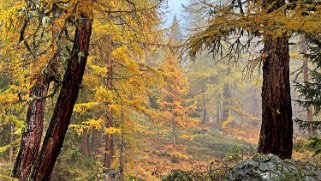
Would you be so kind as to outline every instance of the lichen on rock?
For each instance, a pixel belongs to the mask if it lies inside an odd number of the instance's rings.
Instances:
[[[289,180],[293,181],[297,180],[312,181],[317,181],[321,180],[321,169],[314,166],[308,163],[288,159],[284,160],[280,159],[278,156],[271,154],[267,155],[255,155],[252,159],[246,160],[231,169],[227,174],[225,180],[232,181],[258,181],[256,180],[263,181],[269,181],[273,180],[278,181]]]

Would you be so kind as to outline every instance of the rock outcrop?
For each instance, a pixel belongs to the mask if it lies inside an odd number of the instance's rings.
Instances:
[[[269,181],[273,180],[282,181],[289,181],[287,180],[296,181],[321,181],[321,169],[314,166],[308,163],[304,163],[299,161],[289,160],[283,160],[276,156],[271,154],[268,155],[258,155],[250,159],[245,161],[234,167],[227,173],[226,180],[231,181]]]

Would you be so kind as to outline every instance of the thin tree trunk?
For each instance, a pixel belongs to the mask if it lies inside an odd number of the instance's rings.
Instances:
[[[253,108],[252,113],[255,117],[259,117],[259,108],[258,110],[259,106],[257,96],[257,90],[254,86],[254,88],[252,88],[253,100]],[[256,127],[258,126],[258,121],[254,120],[256,121],[252,121],[252,125]]]
[[[119,169],[121,176],[122,179],[124,176],[124,172],[123,172],[125,165],[125,157],[124,153],[125,147],[125,138],[124,121],[125,121],[124,118],[124,112],[122,108],[121,113],[121,139],[119,155],[120,158],[119,159],[120,171]]]
[[[293,140],[292,141],[293,133],[292,110],[290,93],[289,70],[289,59],[290,61],[289,52],[288,38],[285,34],[279,37],[267,36],[264,41],[263,55],[265,56],[263,63],[263,76],[262,99],[262,121],[258,151],[258,152],[266,154],[271,153],[278,155],[281,159],[291,158],[292,154]]]
[[[90,39],[92,28],[92,20],[88,18],[89,17],[83,14],[81,14],[82,19],[78,21],[78,25],[76,28],[75,37],[72,52],[71,58],[68,62],[63,83],[55,107],[43,144],[38,158],[36,162],[33,170],[31,176],[31,180],[40,181],[49,180],[52,171],[54,167],[56,161],[61,149],[70,121],[75,103],[77,98],[85,69],[89,48],[90,43]]]
[[[206,98],[204,94],[205,94],[205,90],[203,88],[202,90],[203,96],[202,97],[203,101],[202,99],[203,105],[203,110],[202,123],[206,123],[207,121],[207,109],[206,102]]]
[[[110,168],[112,164],[114,155],[114,138],[113,134],[106,134],[105,140],[106,142],[105,152],[104,165],[105,168]],[[107,66],[107,89],[110,91],[114,90],[113,89],[113,61],[112,61],[110,53],[107,53],[107,62],[106,60]],[[106,127],[107,129],[112,127],[114,126],[113,119],[113,111],[110,107],[111,105],[110,101],[107,106],[108,110],[107,111],[106,117],[107,117]],[[107,48],[108,52],[111,52],[112,48],[112,41],[108,35],[107,40]]]
[[[82,135],[80,149],[81,153],[85,156],[90,156],[89,140],[89,136],[90,134],[88,133],[88,129],[85,129],[83,134]]]
[[[176,143],[177,145],[176,134],[176,123],[174,119],[172,122],[172,133],[173,145],[175,148]]]
[[[114,152],[114,147],[113,134],[106,134],[105,140],[106,142],[105,150],[104,167],[106,168],[110,168],[112,164],[113,160]],[[110,128],[113,127],[113,121],[111,115],[112,117],[112,110],[110,110],[108,114],[108,120],[106,124],[106,128]]]
[[[312,107],[310,104],[307,108],[307,113],[306,111],[307,117],[307,121],[309,121],[308,128],[308,136],[311,137],[312,137],[314,133],[312,121],[313,121],[313,114]],[[305,84],[308,84],[309,80],[309,73],[308,64],[308,60],[305,56],[303,59],[303,68],[304,80]],[[302,34],[301,45],[301,52],[303,55],[307,54],[308,49],[307,47],[307,43],[304,36]]]
[[[10,121],[10,136],[9,140],[10,142],[9,157],[9,162],[12,163],[13,161],[14,150],[13,149],[14,133],[14,125],[12,121]]]
[[[220,101],[219,101],[215,104],[217,104],[216,119],[216,123],[219,123],[220,119]]]
[[[223,121],[226,121],[227,120],[230,113],[230,103],[231,93],[231,89],[229,84],[225,84],[224,86],[223,99],[224,99],[223,102],[223,116],[222,114],[223,118],[222,116]]]
[[[220,91],[217,104],[217,121],[218,125],[220,125],[222,120],[222,101],[221,100],[222,96]]]
[[[92,155],[102,155],[99,153],[100,143],[101,143],[100,138],[100,134],[101,134],[99,130],[94,129],[92,132],[92,134],[90,144],[91,145],[90,148],[91,148],[90,151]]]
[[[204,100],[204,104],[203,107],[204,105],[203,110],[203,117],[202,122],[205,124],[206,123],[208,119],[207,118],[207,109],[205,101]]]

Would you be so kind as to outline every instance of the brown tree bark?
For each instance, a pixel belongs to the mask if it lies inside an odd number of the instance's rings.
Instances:
[[[113,134],[106,134],[105,137],[106,146],[105,147],[104,166],[106,168],[110,168],[112,164],[113,160],[114,152],[114,145]],[[110,114],[112,114],[112,110],[111,109],[108,118],[108,120],[106,124],[106,128],[110,128],[113,127],[113,121],[111,116],[110,118]]]
[[[62,85],[55,107],[43,144],[38,158],[34,166],[34,168],[31,174],[31,180],[40,181],[45,180],[49,180],[52,171],[63,143],[70,121],[75,103],[77,98],[85,69],[89,48],[90,43],[90,39],[92,28],[92,20],[86,15],[82,14],[80,20],[78,20],[78,25],[76,28],[75,37],[73,45],[72,54],[67,64],[67,67]]]
[[[35,161],[37,157],[40,146],[43,129],[44,112],[45,108],[45,103],[46,99],[35,99],[29,103],[26,121],[27,119],[26,127],[22,134],[21,142],[19,151],[16,160],[12,173],[12,176],[21,180],[27,180],[28,176]],[[30,93],[30,98],[39,97],[43,97],[47,95],[48,89],[49,84],[46,77],[40,76],[34,81],[36,81],[35,85],[31,88]]]
[[[263,77],[262,100],[262,122],[259,143],[258,152],[266,154],[271,153],[278,155],[281,159],[291,158],[292,154],[293,140],[292,142],[293,132],[292,111],[290,94],[289,71],[289,59],[290,61],[289,52],[288,38],[285,34],[279,37],[267,36],[264,41],[264,45],[263,54],[265,57],[263,61]]]
[[[104,154],[100,153],[99,149],[101,146],[101,135],[100,130],[93,129],[92,134],[90,138],[90,153],[93,155],[102,155]]]
[[[17,178],[20,180],[26,180],[31,172],[32,166],[37,158],[40,147],[41,140],[43,131],[43,126],[45,109],[46,103],[46,97],[48,93],[49,86],[51,81],[55,79],[57,68],[57,63],[59,60],[59,49],[56,50],[53,48],[54,55],[49,61],[45,71],[34,76],[32,84],[34,83],[33,87],[30,90],[29,95],[32,100],[33,101],[29,102],[26,118],[26,127],[22,133],[21,141],[19,150],[16,159],[12,172],[12,177]],[[60,32],[55,29],[52,33],[53,40],[53,44],[57,43],[59,36]],[[55,7],[53,12],[58,16],[59,16],[60,11]]]
[[[121,121],[120,125],[121,123],[120,129],[121,127],[121,138],[120,136],[121,142],[119,146],[119,167],[120,171],[121,177],[122,179],[124,175],[123,169],[124,171],[125,165],[125,153],[124,155],[125,149],[125,140],[124,123],[124,112],[125,111],[121,110],[121,120],[119,121]]]
[[[90,151],[89,140],[89,136],[90,134],[88,133],[88,129],[85,129],[83,134],[82,135],[80,149],[81,153],[85,156],[90,156]]]
[[[48,64],[48,70],[45,71],[46,73],[42,75],[36,75],[34,80],[35,84],[30,90],[29,95],[33,100],[29,103],[26,119],[26,127],[22,134],[20,146],[12,172],[12,176],[21,180],[25,180],[27,178],[31,171],[32,166],[37,158],[40,146],[43,129],[43,125],[44,117],[46,102],[46,97],[48,93],[49,84],[54,78],[57,67],[56,62],[59,56],[57,51]],[[57,34],[53,36],[58,36]]]
[[[14,141],[14,125],[13,121],[10,121],[10,135],[9,142],[11,143],[9,143],[11,146],[9,150],[9,162],[11,163],[13,162],[14,152],[14,147],[12,146]]]
[[[105,148],[104,163],[104,167],[106,168],[110,168],[113,161],[114,153],[114,138],[113,134],[106,134],[105,139],[106,144]],[[111,91],[113,90],[113,61],[112,61],[110,53],[107,53],[107,62],[106,60],[107,66],[107,89]],[[107,120],[106,124],[106,128],[110,128],[114,126],[113,119],[113,110],[109,108],[111,104],[110,101],[107,106],[108,109],[107,112],[106,116]],[[108,52],[111,52],[112,46],[112,41],[108,35],[107,40],[108,44],[107,46]]]

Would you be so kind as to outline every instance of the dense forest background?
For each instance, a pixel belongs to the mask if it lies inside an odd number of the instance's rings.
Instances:
[[[15,178],[22,180],[103,180],[108,178],[140,180],[159,180],[174,170],[206,171],[210,167],[222,174],[231,166],[256,154],[257,150],[261,153],[274,153],[283,158],[293,158],[318,164],[320,156],[314,154],[320,152],[318,134],[320,113],[319,89],[320,83],[320,2],[292,1],[213,1],[191,0],[182,6],[183,12],[182,19],[166,20],[167,2],[160,0],[132,0],[108,1],[64,0],[60,1],[42,0],[1,0],[0,8],[0,181]],[[289,62],[289,88],[280,89],[281,106],[271,109],[274,113],[268,114],[270,102],[276,99],[274,91],[268,102],[263,96],[270,95],[266,90],[284,87],[282,76],[285,70],[283,63],[273,66],[280,77],[271,77],[277,84],[264,84],[268,76],[272,74],[266,62],[275,62],[270,51],[288,48]],[[265,148],[269,143],[261,137],[272,139],[273,135],[264,136],[262,132],[269,133],[267,121],[282,120],[286,124],[294,119],[293,132],[283,131],[290,137],[280,136],[281,141],[290,139],[291,154],[278,152],[277,148]],[[274,35],[278,38],[276,48],[266,51],[268,42],[273,47]],[[287,97],[290,105],[283,113],[283,97]],[[164,21],[172,21],[170,27],[164,27]],[[287,53],[275,51],[273,55],[282,56]],[[270,131],[279,130],[272,125]]]

